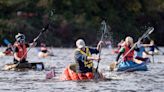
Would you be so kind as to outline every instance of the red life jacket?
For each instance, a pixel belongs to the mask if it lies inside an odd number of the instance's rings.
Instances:
[[[17,55],[19,58],[26,58],[27,57],[27,48],[25,44],[21,45],[17,43],[15,43],[14,46],[16,46],[18,49]],[[25,53],[26,55],[24,55]],[[23,56],[24,56],[25,57],[23,57]]]
[[[128,61],[133,60],[134,52],[134,50],[131,50],[123,59],[125,60],[123,61]],[[132,48],[129,48],[126,44],[124,45],[125,51],[123,54],[123,56]]]

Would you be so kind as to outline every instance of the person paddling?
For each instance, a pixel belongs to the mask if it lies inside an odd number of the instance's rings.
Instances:
[[[122,45],[124,42],[123,38],[117,45],[117,49],[113,51],[115,52],[113,53],[119,53],[120,48],[121,50]]]
[[[147,44],[143,44],[143,40],[140,40],[142,41],[138,43],[137,46],[136,53],[137,51],[136,56],[135,58],[139,60],[144,61],[147,63],[151,62],[149,61],[151,60],[147,57],[145,55],[149,55],[149,54],[145,49],[146,46],[149,46]],[[144,55],[143,55],[143,54],[144,54]]]
[[[12,44],[8,44],[6,49],[3,53],[6,55],[13,55],[13,48]]]
[[[127,37],[126,37],[125,41],[122,46],[116,59],[117,62],[115,63],[118,64],[118,70],[116,71],[123,71],[127,69],[131,69],[130,68],[138,65],[142,63],[142,61],[134,58],[134,49],[133,49],[131,50],[131,49],[132,48],[134,43],[133,42],[133,38],[129,36]],[[118,62],[121,55],[123,55],[123,59],[122,62]],[[145,70],[147,70],[147,67],[145,67]],[[128,52],[130,51],[128,50],[130,50],[132,51]]]
[[[97,48],[90,48],[86,46],[84,40],[82,39],[78,39],[76,42],[77,49],[75,50],[74,57],[75,61],[77,66],[76,65],[76,69],[79,79],[80,77],[80,80],[88,79],[92,79],[94,78],[93,69],[93,60],[97,60],[96,61],[100,60],[100,57],[93,57],[92,54],[98,54],[101,47],[102,41],[99,42],[97,46]]]
[[[41,46],[40,49],[41,52],[46,53],[48,52],[46,45],[47,44],[41,43],[40,46]]]
[[[157,46],[156,44],[155,46],[154,40],[151,40],[150,43],[149,49],[150,47],[149,52],[150,55],[158,54],[159,52],[157,51],[160,51],[158,47]]]
[[[20,33],[18,33],[15,37],[16,41],[13,46],[14,46],[14,52],[13,50],[14,54],[14,64],[19,64],[17,63],[21,64],[24,63],[28,63],[27,59],[26,61],[27,55],[27,47],[30,47],[28,46],[33,45],[37,43],[31,44],[29,44],[25,42],[25,35]]]

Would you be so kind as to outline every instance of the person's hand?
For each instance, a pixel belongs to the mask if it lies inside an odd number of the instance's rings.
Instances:
[[[113,63],[116,65],[119,63],[116,61]]]
[[[98,56],[95,56],[94,59],[95,60],[99,61],[100,60],[102,59]]]
[[[30,44],[30,46],[35,47],[37,44],[37,42],[34,42]]]
[[[98,45],[102,45],[104,42],[103,41],[99,41]]]
[[[137,42],[136,45],[137,48],[140,48],[141,47],[141,43],[139,42]]]
[[[23,59],[19,58],[16,60],[20,62],[20,61]]]

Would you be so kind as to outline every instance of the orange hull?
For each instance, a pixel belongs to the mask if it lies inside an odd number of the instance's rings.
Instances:
[[[70,67],[73,66],[75,67],[75,65],[69,65],[69,66],[65,68],[63,73],[61,77],[59,78],[62,80],[79,80],[78,74],[72,70],[71,69]]]
[[[94,74],[90,72],[91,73],[80,74],[82,73],[76,73],[75,69],[76,71],[76,64],[71,64],[73,65],[70,65],[64,69],[64,71],[61,77],[60,76],[60,80],[84,80],[93,79],[94,78]],[[103,78],[102,75],[103,74],[100,74],[102,78]]]

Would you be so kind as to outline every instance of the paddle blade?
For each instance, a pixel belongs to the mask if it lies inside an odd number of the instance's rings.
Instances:
[[[109,65],[110,71],[114,71],[117,65],[114,61],[113,63],[112,63]]]
[[[6,38],[2,41],[7,45],[11,44]]]
[[[150,34],[154,31],[154,27],[151,27],[147,30],[149,30],[148,34]]]
[[[100,76],[99,75],[98,70],[95,70],[94,75],[94,79],[97,79],[95,80],[99,79]]]
[[[49,24],[48,24],[43,28],[42,29],[41,33],[42,31],[42,33],[46,31],[49,27]]]

